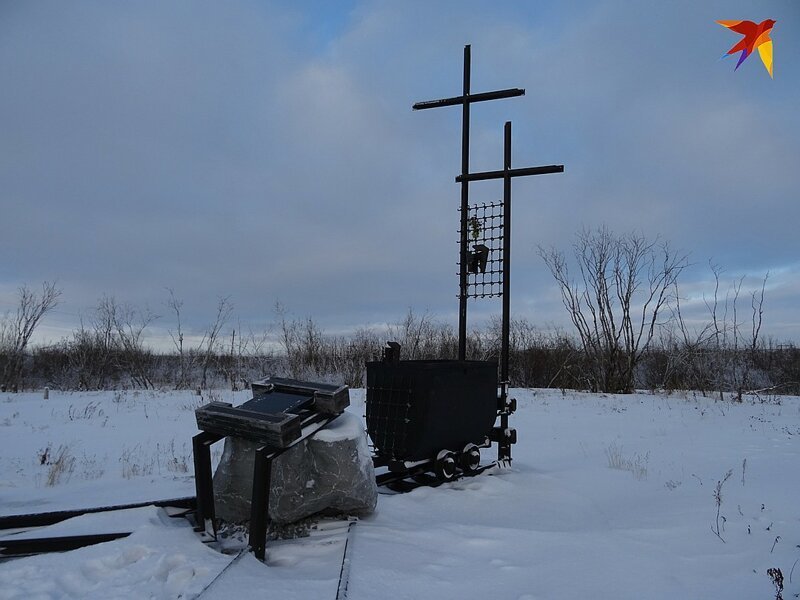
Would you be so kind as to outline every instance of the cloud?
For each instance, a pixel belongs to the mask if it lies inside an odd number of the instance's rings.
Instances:
[[[792,262],[799,248],[796,236],[799,140],[797,115],[798,76],[795,14],[775,14],[775,81],[745,64],[735,75],[715,61],[730,41],[712,22],[748,5],[679,3],[650,6],[611,2],[576,5],[508,3],[503,12],[483,3],[354,3],[339,11],[322,2],[310,7],[244,1],[224,3],[6,3],[0,23],[0,127],[0,186],[5,227],[0,242],[0,281],[5,287],[57,278],[65,289],[65,319],[91,307],[104,292],[136,304],[162,307],[168,285],[184,300],[189,321],[201,328],[220,296],[231,296],[243,322],[267,321],[278,298],[297,315],[312,315],[332,330],[396,319],[411,305],[452,319],[456,309],[457,211],[459,191],[453,179],[460,169],[460,110],[410,111],[413,101],[460,94],[462,45],[473,43],[473,91],[525,86],[527,96],[473,107],[471,168],[480,170],[500,167],[503,121],[514,121],[514,165],[565,163],[566,174],[514,181],[513,312],[537,322],[566,322],[547,271],[534,252],[537,244],[568,248],[575,230],[605,223],[620,232],[635,229],[690,251],[700,268],[710,256],[731,270],[762,271]],[[499,198],[499,186],[486,184],[472,187],[475,201]],[[475,303],[474,316],[495,311],[495,305]]]

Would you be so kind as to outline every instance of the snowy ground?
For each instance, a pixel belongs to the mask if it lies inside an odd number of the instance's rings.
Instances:
[[[483,598],[516,599],[591,598],[638,599],[712,598],[775,599],[775,589],[766,571],[773,566],[783,570],[786,600],[800,595],[800,478],[800,398],[770,398],[773,403],[732,404],[692,395],[593,395],[553,390],[515,391],[520,408],[511,420],[519,435],[511,469],[401,495],[380,495],[377,514],[358,523],[351,536],[348,598]],[[190,437],[196,432],[193,408],[211,399],[242,402],[247,396],[220,392],[200,398],[190,393],[113,392],[74,394],[51,392],[47,401],[40,394],[0,394],[0,516],[194,494]],[[184,521],[172,519],[150,506],[112,517],[89,514],[51,528],[65,534],[133,529],[131,537],[61,554],[0,562],[0,598],[193,598],[231,561],[201,544]],[[236,566],[237,577],[219,580],[202,598],[266,591],[272,597],[335,599],[342,551],[342,542],[323,542],[311,544],[279,543],[268,547],[268,568],[246,555]],[[352,412],[363,413],[363,391],[351,391]],[[730,470],[731,475],[722,485],[718,522],[714,491]]]

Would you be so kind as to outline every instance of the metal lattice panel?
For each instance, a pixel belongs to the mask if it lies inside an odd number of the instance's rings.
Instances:
[[[473,205],[468,208],[467,233],[470,250],[467,260],[473,260],[474,264],[468,265],[467,282],[467,297],[477,298],[502,297],[503,271],[503,245],[504,241],[503,220],[503,202]],[[485,248],[485,256],[481,257],[479,252]]]
[[[385,455],[391,458],[405,455],[409,421],[409,410],[411,406],[411,383],[407,375],[396,377],[392,375],[388,381],[381,379],[379,384],[374,381],[368,381],[366,411],[366,417],[369,434],[373,441],[376,448],[380,448]]]

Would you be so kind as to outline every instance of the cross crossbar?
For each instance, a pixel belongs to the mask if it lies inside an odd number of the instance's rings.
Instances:
[[[525,95],[525,90],[518,88],[511,88],[507,89],[467,95],[467,102],[472,103],[500,99],[516,97]],[[412,107],[413,110],[422,110],[426,109],[450,106],[458,106],[464,104],[464,95],[455,97],[428,101],[423,101],[415,103]]]
[[[500,170],[474,173],[470,173],[466,175],[460,175],[455,178],[455,182],[470,181],[477,181],[497,179],[502,179],[507,176],[512,177],[538,175],[560,173],[564,172],[564,165],[548,165],[550,166],[528,167],[504,170]]]

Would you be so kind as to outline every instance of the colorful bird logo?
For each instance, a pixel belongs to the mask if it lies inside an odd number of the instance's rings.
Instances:
[[[772,41],[768,35],[776,21],[767,19],[758,24],[751,21],[731,20],[720,20],[716,22],[745,37],[730,49],[723,57],[734,54],[741,51],[741,55],[735,69],[736,70],[749,55],[757,48],[761,59],[770,76],[773,77],[773,56]]]

